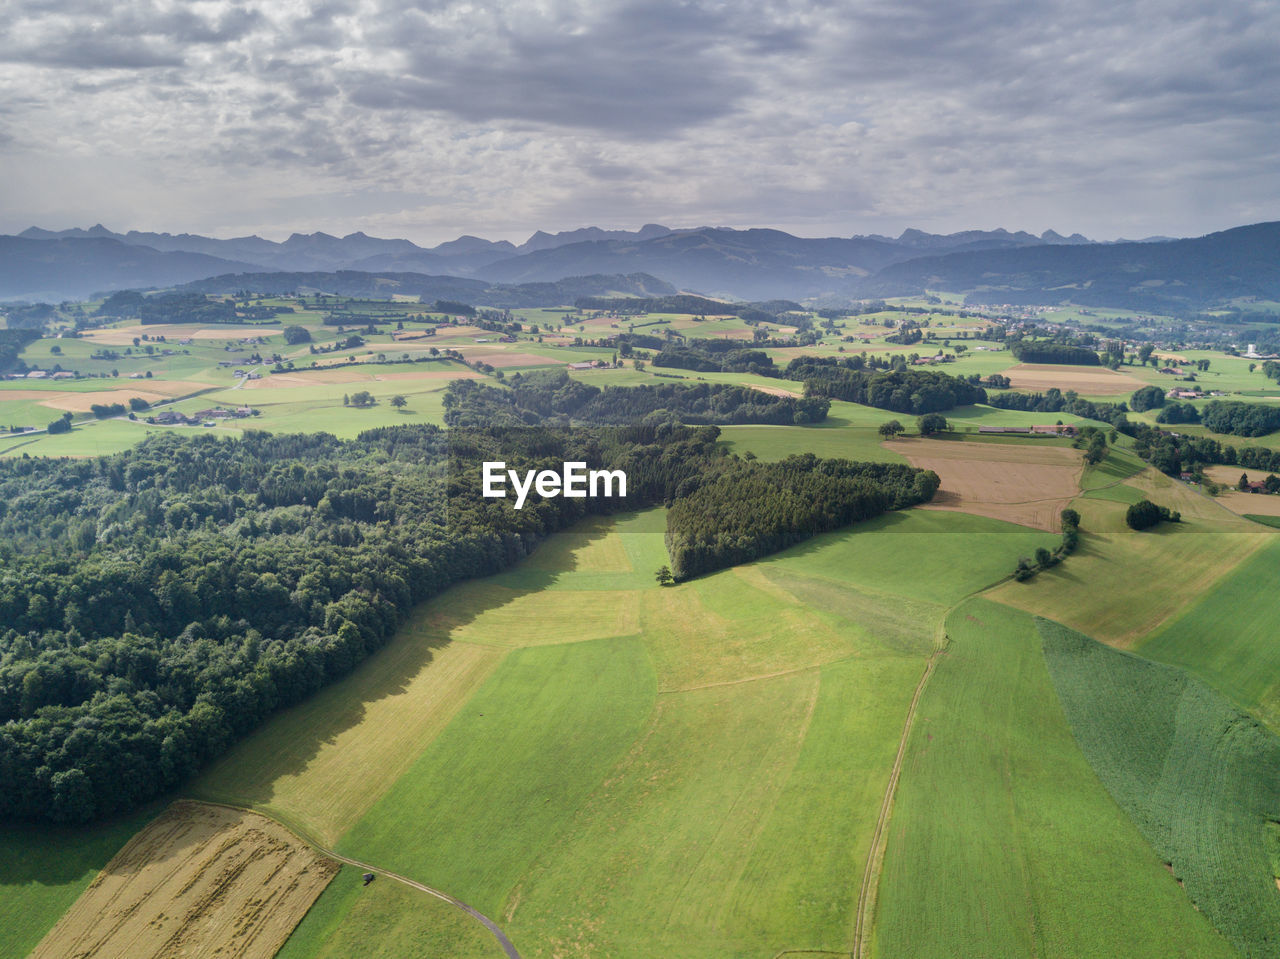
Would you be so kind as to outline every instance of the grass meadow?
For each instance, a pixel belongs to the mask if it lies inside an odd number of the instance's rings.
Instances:
[[[925,692],[911,736],[890,827],[880,891],[873,952],[876,956],[950,959],[958,955],[1076,959],[1083,957],[1229,957],[1235,953],[1192,908],[1153,850],[1096,779],[1076,745],[1054,692],[1030,615],[977,598],[955,607],[946,620],[949,643]]]
[[[321,895],[277,955],[277,959],[348,959],[354,955],[366,959],[401,959],[405,957],[441,955],[454,959],[501,959],[505,954],[491,934],[474,919],[447,903],[383,876],[365,888],[358,867],[345,866]]]
[[[1276,643],[1276,627],[1280,620],[1280,594],[1264,585],[1273,581],[1276,569],[1280,567],[1280,538],[1274,537],[1196,601],[1183,615],[1143,641],[1136,649],[1144,656],[1185,669],[1196,674],[1244,708],[1253,712],[1280,732],[1280,643]]]

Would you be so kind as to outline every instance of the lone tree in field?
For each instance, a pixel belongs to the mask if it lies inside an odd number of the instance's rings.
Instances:
[[[879,434],[886,439],[890,439],[904,432],[904,426],[896,419],[881,424],[878,428]]]
[[[664,586],[668,585],[674,580],[671,572],[669,566],[663,565],[655,572],[655,579],[660,586]]]
[[[919,417],[917,424],[920,436],[929,436],[940,432],[944,432],[948,430],[949,426],[947,421],[943,415],[939,413],[929,413]]]
[[[1180,513],[1158,505],[1144,499],[1128,507],[1126,514],[1126,522],[1129,527],[1135,530],[1144,530],[1152,527],[1161,522],[1180,522]]]
[[[390,404],[398,410],[406,406],[407,402],[406,398],[402,395],[396,394],[390,400]]]

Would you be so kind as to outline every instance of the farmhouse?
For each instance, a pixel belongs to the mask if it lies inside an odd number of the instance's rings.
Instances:
[[[1076,426],[1068,424],[1055,424],[1053,425],[1019,426],[1008,427],[988,426],[979,426],[979,434],[1031,435],[1074,436],[1078,433]]]
[[[571,370],[588,370],[594,367],[594,362],[577,362],[568,364],[568,368]]]

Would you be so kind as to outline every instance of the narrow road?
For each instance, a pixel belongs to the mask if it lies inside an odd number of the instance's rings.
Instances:
[[[300,834],[287,824],[275,819],[259,809],[227,803],[211,802],[204,800],[190,800],[207,805],[224,807],[257,815],[275,822],[299,840],[329,858],[396,881],[433,896],[467,913],[483,925],[495,938],[510,959],[521,959],[519,952],[500,927],[492,920],[468,904],[444,892],[399,874],[337,853]]]
[[[436,897],[466,912],[482,924],[491,932],[510,959],[521,959],[520,955],[513,944],[497,924],[474,908],[453,896],[406,877],[354,859],[343,856],[333,851],[315,847],[325,855],[339,861],[389,878]]]
[[[887,839],[886,828],[890,818],[909,735],[913,725],[918,704],[938,659],[945,651],[939,648],[931,654],[910,703],[902,734],[873,835],[859,895],[855,921],[853,959],[864,959],[867,953],[869,929],[868,924],[874,910],[885,846]]]

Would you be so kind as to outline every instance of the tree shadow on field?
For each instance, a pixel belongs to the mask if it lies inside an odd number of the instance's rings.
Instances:
[[[535,551],[508,570],[483,578],[461,582],[415,607],[387,644],[360,663],[350,674],[328,685],[304,701],[278,713],[233,746],[182,788],[180,794],[199,799],[256,807],[272,805],[280,778],[302,775],[326,746],[334,746],[342,735],[364,723],[373,704],[409,693],[412,682],[430,668],[441,651],[480,617],[547,588],[578,567],[576,551],[610,535],[615,517],[590,517],[545,539]],[[289,822],[287,816],[279,816],[297,832],[308,833],[307,823]]]
[[[144,826],[164,808],[166,800],[154,802],[128,815],[81,827],[61,827],[40,823],[7,823],[0,826],[0,916],[4,915],[3,902],[13,895],[6,887],[26,885],[33,882],[43,886],[64,885],[95,874]]]

